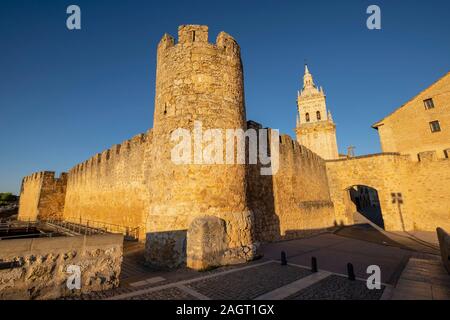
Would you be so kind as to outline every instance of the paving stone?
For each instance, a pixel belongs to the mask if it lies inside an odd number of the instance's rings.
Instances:
[[[170,287],[172,288],[168,288],[152,292],[147,293],[142,295],[132,297],[126,300],[198,300],[197,298],[180,289],[176,287]]]
[[[253,299],[263,294],[276,289],[311,274],[309,270],[293,266],[282,266],[277,263],[270,263],[264,265],[207,279],[197,281],[188,285],[189,287],[206,296],[212,299],[221,299],[225,300],[232,299],[238,300]]]
[[[288,300],[379,300],[383,293],[385,286],[381,286],[380,290],[375,289],[371,290],[368,289],[365,282],[361,281],[351,281],[344,277],[332,275],[286,298]]]

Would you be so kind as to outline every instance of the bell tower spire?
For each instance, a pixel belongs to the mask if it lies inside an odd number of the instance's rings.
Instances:
[[[305,69],[303,79],[303,89],[310,88],[312,87],[315,88],[315,84],[314,83],[312,74],[309,71],[308,66],[309,65],[305,64]]]
[[[302,90],[298,92],[298,97],[297,101],[298,107],[296,133],[298,142],[313,151],[326,160],[338,158],[338,151],[336,138],[335,125],[326,104],[326,97],[322,87],[318,88],[315,84],[311,73],[306,62],[303,77],[303,86]]]

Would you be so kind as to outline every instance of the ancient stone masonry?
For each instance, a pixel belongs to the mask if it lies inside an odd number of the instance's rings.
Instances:
[[[450,197],[450,159],[438,159],[435,155],[418,162],[413,160],[407,155],[401,155],[397,153],[386,153],[382,154],[330,161],[326,162],[327,171],[332,201],[335,205],[337,218],[347,224],[353,224],[352,214],[357,210],[351,201],[347,190],[354,185],[363,185],[371,187],[377,190],[386,231],[404,231],[419,230],[434,231],[438,226],[449,230],[450,224],[448,209]]]
[[[251,247],[253,242],[251,231],[252,213],[247,206],[246,197],[246,168],[244,164],[226,165],[209,165],[205,164],[179,165],[172,162],[171,153],[174,144],[171,140],[171,133],[178,128],[183,128],[192,132],[195,121],[201,121],[204,130],[220,128],[225,129],[245,129],[246,125],[244,100],[243,73],[239,46],[231,36],[223,32],[218,35],[215,43],[208,43],[208,26],[179,26],[178,35],[178,43],[169,35],[165,34],[158,46],[154,122],[153,130],[154,138],[150,174],[150,207],[147,218],[147,240],[150,256],[154,256],[150,251],[159,249],[160,241],[154,241],[155,245],[150,245],[157,233],[187,230],[192,221],[199,216],[209,215],[219,217],[225,221],[229,248],[236,251],[234,255],[242,257],[241,262],[252,259],[254,253],[245,249]],[[158,264],[153,258],[149,263]]]
[[[378,131],[383,152],[399,152],[403,154],[409,154],[412,160],[418,161],[418,153],[428,151],[435,151],[437,158],[449,158],[449,153],[445,152],[450,148],[450,114],[449,110],[450,92],[450,72],[449,72],[430,86],[386,117],[372,126]],[[437,122],[438,126],[432,132],[431,123]]]
[[[147,163],[145,159],[147,150],[151,149],[151,141],[152,133],[150,131],[144,134],[137,135],[133,138],[100,153],[71,169],[68,176],[66,202],[64,212],[64,219],[69,221],[78,222],[80,218],[103,223],[132,228],[140,228],[141,237],[145,234],[144,217],[148,204],[148,191],[145,176]]]
[[[0,241],[0,261],[14,264],[11,268],[0,270],[0,300],[11,299],[17,300],[54,299],[62,297],[76,296],[94,291],[100,291],[114,288],[118,286],[121,269],[123,235],[95,235],[93,236],[61,237],[30,239],[19,239]],[[69,266],[78,266],[80,271],[80,289],[67,287],[70,274]]]
[[[139,240],[146,242],[145,258],[148,264],[160,267],[176,267],[184,265],[197,269],[207,269],[213,266],[246,262],[256,257],[259,243],[293,238],[324,231],[338,224],[352,224],[355,207],[348,195],[348,189],[356,184],[374,187],[378,192],[386,228],[390,230],[433,230],[437,226],[449,229],[448,208],[450,196],[450,160],[422,149],[415,161],[398,153],[387,153],[347,159],[329,160],[338,158],[334,123],[326,108],[324,91],[315,87],[309,70],[305,67],[304,86],[299,98],[299,121],[297,125],[297,141],[286,135],[279,136],[279,170],[273,175],[261,175],[262,164],[203,164],[202,151],[196,153],[195,130],[199,124],[203,130],[234,130],[263,129],[259,123],[246,120],[243,73],[239,46],[231,36],[224,32],[219,33],[215,42],[209,42],[207,26],[183,25],[178,28],[178,41],[168,34],[164,35],[158,44],[153,128],[105,151],[74,167],[57,179],[49,172],[37,173],[23,180],[20,201],[19,220],[29,220],[57,218],[80,223],[96,222],[111,226],[112,231],[125,233],[138,229]],[[180,164],[173,161],[172,152],[179,141],[173,140],[173,133],[178,130],[194,135],[189,155],[193,162]],[[450,148],[445,141],[438,145],[442,150]],[[201,150],[209,143],[203,140],[200,144]],[[233,156],[237,157],[236,142]],[[274,138],[268,134],[269,143]],[[221,142],[226,145],[224,134]]]
[[[28,221],[44,220],[54,218],[62,218],[64,208],[67,182],[67,173],[62,173],[59,178],[55,178],[55,172],[38,172],[24,178],[22,182],[19,207],[19,220]]]
[[[95,221],[140,230],[140,240],[146,240],[146,260],[151,265],[165,267],[176,267],[186,263],[193,268],[207,268],[213,265],[246,262],[256,255],[258,243],[294,237],[298,235],[328,228],[335,223],[333,208],[329,195],[324,160],[287,136],[280,137],[280,171],[274,176],[262,176],[259,170],[262,165],[230,164],[177,164],[171,161],[171,151],[175,143],[171,139],[172,131],[182,128],[192,132],[195,123],[201,123],[203,129],[233,129],[262,128],[258,123],[246,121],[243,81],[243,70],[238,43],[229,35],[221,31],[214,44],[208,41],[208,30],[206,26],[187,25],[179,27],[178,42],[166,33],[158,44],[155,104],[153,129],[97,155],[71,169],[68,174],[63,219],[75,222]],[[21,217],[34,213],[41,190],[40,184],[30,182],[23,191]],[[203,243],[205,248],[197,252],[191,248],[200,248]],[[223,240],[216,243],[216,236]]]
[[[248,189],[248,198],[251,209],[255,216],[255,230],[256,238],[262,242],[293,238],[324,230],[335,225],[335,220],[333,204],[330,197],[325,165],[325,161],[317,155],[309,150],[287,135],[281,135],[280,140],[280,160],[279,171],[274,176],[260,176],[259,171],[259,166],[249,166]],[[262,126],[250,121],[249,126],[257,128]]]

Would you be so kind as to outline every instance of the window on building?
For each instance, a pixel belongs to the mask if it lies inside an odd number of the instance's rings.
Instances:
[[[427,99],[423,101],[424,103],[425,109],[428,109],[426,110],[434,108],[434,104],[432,99],[430,98],[431,99]]]
[[[435,121],[430,122],[430,127],[432,132],[437,132],[441,131],[439,120],[438,122],[437,120]]]
[[[450,158],[450,149],[447,149],[445,150],[444,151],[445,158]]]
[[[317,111],[316,114],[317,120],[321,120],[321,116],[320,111]]]
[[[306,122],[309,122],[310,120],[310,118],[309,113],[306,113],[305,116]]]

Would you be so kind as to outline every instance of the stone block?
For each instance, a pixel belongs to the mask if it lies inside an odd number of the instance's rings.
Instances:
[[[217,217],[211,216],[202,216],[193,220],[188,230],[187,237],[187,267],[198,270],[202,270],[221,265],[224,261],[224,254],[227,248],[227,244],[226,225],[225,221]]]
[[[0,271],[0,300],[20,299],[25,300],[57,299],[61,297],[76,296],[97,291],[109,290],[118,286],[121,269],[123,235],[98,235],[91,238],[85,236],[6,240],[0,242],[0,261],[8,263],[17,261],[17,265]],[[66,272],[71,265],[78,266],[80,270],[81,289],[68,289],[67,282],[71,273]],[[92,242],[89,247],[84,246],[86,242]],[[1,250],[6,247],[12,248],[9,250]]]
[[[146,234],[145,254],[146,263],[152,267],[161,268],[176,268],[186,264],[186,230],[175,230],[173,231],[151,232]]]

